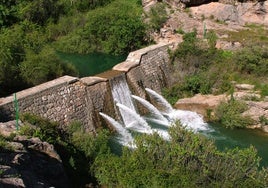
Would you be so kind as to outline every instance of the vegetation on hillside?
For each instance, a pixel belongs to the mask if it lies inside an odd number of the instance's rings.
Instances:
[[[142,7],[139,0],[132,0],[128,1],[120,0],[96,0],[92,1],[80,0],[73,1],[65,0],[39,0],[35,1],[29,0],[5,0],[0,2],[0,89],[0,96],[4,96],[11,93],[61,76],[66,74],[77,76],[78,74],[74,67],[71,66],[58,57],[57,52],[59,51],[71,53],[82,53],[99,52],[115,54],[124,54],[148,44],[150,41],[146,34],[147,26],[143,23],[142,16]]]
[[[180,98],[192,96],[197,93],[208,94],[220,94],[226,92],[230,92],[233,90],[232,81],[235,81],[239,83],[247,83],[256,85],[256,88],[261,90],[262,97],[267,94],[268,78],[267,80],[268,71],[268,44],[264,42],[261,47],[255,43],[250,46],[246,46],[236,51],[228,51],[215,48],[215,35],[211,30],[206,40],[198,39],[194,30],[193,32],[187,33],[183,36],[184,41],[178,45],[178,48],[171,54],[172,62],[174,66],[174,73],[172,76],[175,80],[172,88],[164,89],[163,93],[168,100],[173,104]]]

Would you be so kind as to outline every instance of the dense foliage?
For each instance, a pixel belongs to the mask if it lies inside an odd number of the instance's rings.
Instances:
[[[253,120],[250,117],[244,116],[241,114],[246,111],[248,107],[247,106],[244,102],[236,100],[231,100],[226,103],[224,102],[219,105],[217,109],[216,114],[217,118],[218,118],[222,125],[228,128],[244,128],[248,126],[253,124]]]
[[[49,121],[28,113],[20,115],[24,125],[20,127],[19,134],[30,137],[38,137],[42,140],[54,145],[55,148],[61,158],[72,187],[80,187],[88,183],[96,183],[95,177],[92,176],[92,172],[90,168],[94,161],[96,157],[102,153],[106,153],[109,152],[108,142],[109,140],[109,132],[105,130],[99,131],[97,137],[85,131],[81,126],[80,122],[74,122],[69,125],[67,132],[62,132],[59,127],[58,123]],[[1,139],[0,141],[0,147],[1,145]]]
[[[101,51],[106,53],[119,54],[125,53],[138,48],[145,44],[146,40],[146,28],[141,16],[142,14],[142,8],[134,1],[129,1],[117,0],[107,6],[93,10],[87,13],[85,18],[85,24],[80,28],[74,30],[73,32],[59,40],[57,44],[57,48],[62,51],[69,52],[83,53],[87,53],[93,51]]]
[[[155,134],[151,135],[139,135],[136,139],[137,148],[134,149],[124,148],[121,154],[114,154],[108,144],[110,136],[107,131],[103,130],[96,136],[86,133],[78,122],[73,123],[64,135],[55,128],[55,124],[48,122],[30,114],[25,114],[22,119],[25,123],[28,122],[33,126],[38,126],[33,129],[26,126],[20,130],[22,134],[30,136],[38,136],[55,145],[57,150],[61,156],[69,177],[72,182],[74,187],[79,187],[89,182],[109,187],[266,187],[268,184],[268,174],[267,169],[259,169],[259,163],[260,159],[256,154],[256,150],[252,147],[241,150],[236,148],[231,150],[219,151],[215,146],[213,142],[200,135],[187,130],[178,123],[170,128],[171,139],[167,141]]]
[[[125,54],[132,50],[136,49],[148,44],[149,40],[146,34],[147,28],[142,19],[142,8],[139,0],[132,0],[128,1],[120,0],[96,0],[92,1],[82,0],[76,0],[72,1],[68,0],[5,0],[0,2],[0,92],[0,96],[4,96],[11,93],[61,76],[66,74],[75,76],[79,75],[73,66],[71,66],[58,57],[57,51],[62,51],[70,53],[88,53],[96,51],[115,54]]]
[[[163,26],[166,21],[167,21],[168,17],[165,5],[164,3],[158,3],[153,6],[152,6],[150,10],[147,14],[147,16],[149,20],[149,26],[152,31],[159,31]]]
[[[111,154],[102,155],[97,158],[95,162],[95,173],[100,183],[112,187],[252,187],[265,187],[267,184],[267,170],[258,171],[258,166],[259,160],[253,148],[244,149],[244,150],[235,149],[222,152],[218,151],[212,142],[201,136],[187,130],[180,126],[175,126],[170,129],[171,141],[165,141],[157,135],[143,135],[136,139],[137,148],[133,150],[125,148],[123,152],[122,156]]]

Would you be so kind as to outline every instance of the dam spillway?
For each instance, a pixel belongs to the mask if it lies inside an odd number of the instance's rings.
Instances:
[[[111,80],[120,75],[126,82],[132,94],[144,98],[146,96],[144,88],[148,87],[158,92],[164,87],[169,85],[169,78],[171,66],[169,59],[168,49],[174,44],[157,44],[130,53],[125,61],[117,65],[111,70],[95,76],[81,78],[77,78],[69,76],[64,76],[59,78],[25,90],[17,92],[18,105],[20,113],[28,112],[50,120],[59,122],[61,127],[65,129],[68,124],[74,121],[80,121],[86,130],[90,132],[105,123],[98,113],[101,112],[108,114],[114,118],[118,118],[118,112],[116,112],[113,96]],[[14,119],[15,115],[14,104],[14,99],[12,95],[4,98],[0,98],[0,122],[5,122]]]

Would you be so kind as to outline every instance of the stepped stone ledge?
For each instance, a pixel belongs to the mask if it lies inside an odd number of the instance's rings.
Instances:
[[[114,70],[120,71],[127,72],[131,69],[140,65],[141,60],[143,55],[145,55],[151,51],[153,51],[161,47],[165,47],[168,46],[172,48],[174,45],[174,43],[157,43],[159,44],[152,45],[145,48],[140,49],[136,51],[129,53],[128,57],[127,57],[126,61],[125,61],[114,66],[113,69]]]
[[[96,76],[91,76],[93,77],[84,77],[79,80],[84,84],[88,86],[96,84],[102,82],[106,82],[107,80],[107,79]]]

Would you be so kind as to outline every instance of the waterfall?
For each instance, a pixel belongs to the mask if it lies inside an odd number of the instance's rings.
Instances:
[[[112,95],[115,103],[115,108],[120,114],[124,123],[121,124],[116,120],[105,114],[100,112],[101,116],[116,129],[120,136],[118,138],[120,143],[126,146],[130,147],[134,147],[134,140],[132,135],[133,131],[141,133],[151,134],[155,132],[161,137],[167,140],[171,139],[167,129],[172,123],[178,120],[182,123],[181,124],[194,131],[199,131],[208,130],[207,124],[203,121],[202,116],[194,112],[181,110],[176,110],[169,104],[165,98],[156,92],[148,88],[145,89],[151,99],[154,103],[152,104],[148,101],[140,97],[131,94],[124,74],[114,77],[110,82]],[[149,111],[150,115],[149,117],[143,117],[139,115],[135,108],[132,98],[137,102],[143,105]],[[153,121],[156,125],[152,125],[158,128],[151,128],[152,124]]]
[[[122,74],[118,76],[113,78],[110,82],[112,93],[113,98],[116,104],[117,103],[123,104],[126,106],[134,111],[135,111],[135,108],[131,98],[131,94],[125,77],[125,74]],[[130,124],[132,121],[130,116],[129,118],[129,114],[119,108],[120,113],[122,116],[122,117],[124,124]]]
[[[151,128],[145,120],[138,114],[133,110],[122,104],[118,103],[116,105],[122,110],[120,111],[124,111],[124,114],[127,114],[128,118],[130,121],[130,123],[129,124],[125,124],[126,128],[142,133],[152,133],[152,129]]]
[[[112,79],[110,82],[112,90],[112,94],[114,99],[115,100],[120,103],[123,104],[133,110],[135,110],[135,108],[131,98],[131,93],[128,86],[125,76],[125,74],[122,74]]]
[[[161,124],[167,126],[170,124],[166,118],[162,115],[158,109],[149,102],[142,98],[134,95],[132,95],[132,99],[133,98],[139,102],[146,108],[149,110],[150,114],[153,117],[151,118],[146,118],[150,121],[152,121],[158,124]]]
[[[98,113],[108,122],[114,127],[119,134],[118,139],[121,144],[127,146],[134,147],[134,140],[132,136],[127,129],[122,126],[124,125],[122,125],[115,120],[111,117],[101,112]]]
[[[172,106],[171,106],[165,98],[153,90],[152,90],[148,88],[145,89],[146,91],[153,99],[161,109],[163,113],[168,114],[172,112],[173,110]]]

